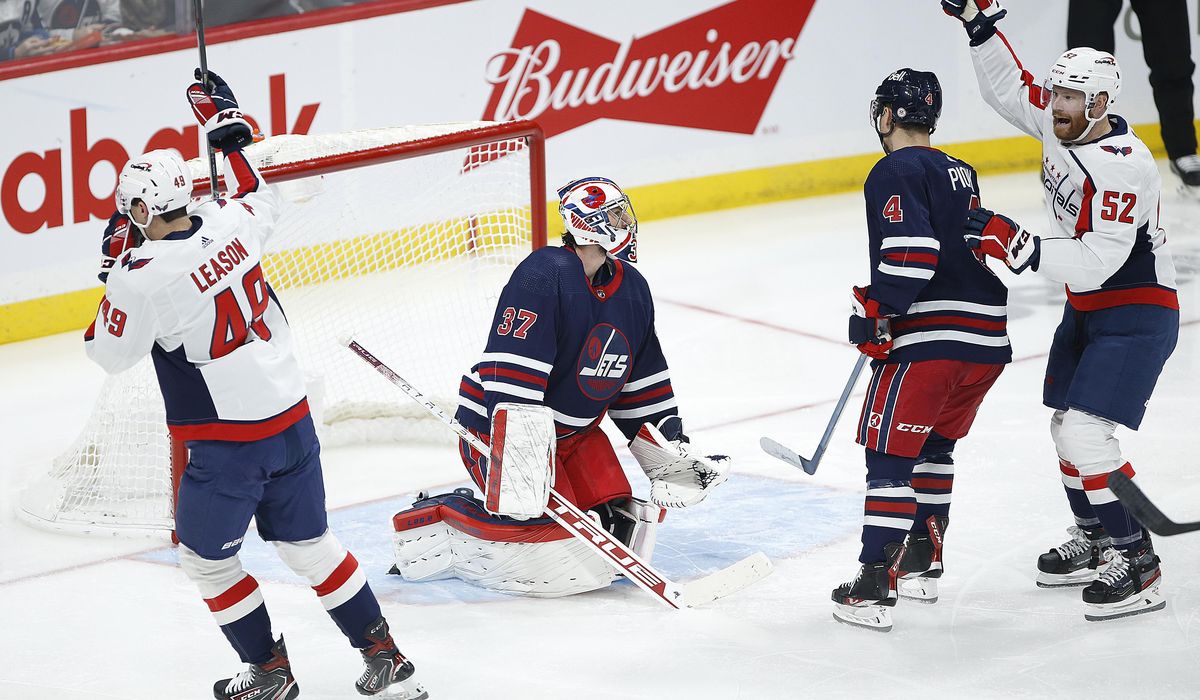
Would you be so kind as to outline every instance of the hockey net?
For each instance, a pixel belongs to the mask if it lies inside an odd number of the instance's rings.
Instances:
[[[491,123],[480,122],[377,129],[326,135],[272,137],[246,150],[281,199],[281,216],[264,250],[263,270],[289,318],[319,433],[325,446],[363,442],[448,440],[447,432],[339,344],[339,339],[350,334],[389,359],[448,412],[453,410],[461,374],[479,359],[500,289],[517,263],[545,241],[544,151],[540,129],[529,122]],[[80,436],[19,499],[18,514],[35,525],[72,532],[154,532],[174,529],[174,496],[187,452],[167,434],[163,402],[149,358],[128,371],[108,378]],[[207,161],[192,161],[196,196],[209,191]]]

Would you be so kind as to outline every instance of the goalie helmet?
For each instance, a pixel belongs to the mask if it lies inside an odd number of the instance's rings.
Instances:
[[[137,225],[144,230],[154,216],[185,207],[191,202],[192,185],[190,171],[180,155],[175,150],[161,149],[149,152],[129,161],[122,169],[119,176],[115,195],[116,207],[119,213],[129,216],[134,200],[142,200],[147,207],[150,215],[145,222]]]
[[[558,190],[560,199],[559,212],[566,230],[576,242],[583,244],[596,244],[602,246],[610,256],[632,263],[637,263],[636,239],[637,221],[631,202],[621,189],[611,180],[598,177],[588,177],[572,181]]]
[[[1111,107],[1116,101],[1121,88],[1121,78],[1118,64],[1112,54],[1087,47],[1071,49],[1061,55],[1051,68],[1049,77],[1046,82],[1047,95],[1055,86],[1077,90],[1083,92],[1085,97],[1084,119],[1089,123],[1080,138],[1089,133],[1096,122],[1107,117]],[[1100,93],[1108,94],[1108,102],[1104,113],[1094,118],[1089,115]]]

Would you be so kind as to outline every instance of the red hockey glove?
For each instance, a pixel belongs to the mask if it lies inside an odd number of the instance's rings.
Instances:
[[[852,288],[852,314],[849,319],[848,337],[850,342],[856,346],[860,352],[878,360],[886,360],[893,345],[888,317],[882,312],[877,301],[869,298],[869,287],[856,287]]]
[[[195,116],[206,132],[209,143],[214,149],[226,151],[244,148],[253,142],[252,130],[240,109],[230,87],[220,76],[210,71],[207,73],[208,85],[197,82],[190,85],[186,91]],[[195,70],[195,80],[200,81],[203,75],[199,68]]]
[[[983,255],[1001,260],[1014,272],[1019,274],[1029,267],[1037,271],[1040,254],[1040,239],[1026,231],[1010,219],[986,209],[978,208],[969,211],[965,227],[964,237],[969,248],[977,251]]]
[[[996,33],[995,23],[1006,15],[1007,11],[994,0],[941,0],[942,9],[945,13],[962,21],[970,39],[970,46],[980,45]]]
[[[101,249],[101,262],[98,277],[102,283],[106,283],[108,275],[119,259],[125,252],[137,246],[140,241],[140,236],[131,223],[128,217],[119,213],[114,213],[110,218],[104,231]]]

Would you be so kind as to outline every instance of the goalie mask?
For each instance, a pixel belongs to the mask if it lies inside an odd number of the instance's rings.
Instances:
[[[1096,123],[1108,117],[1121,89],[1121,79],[1118,65],[1113,54],[1086,47],[1067,50],[1052,66],[1044,87],[1053,110],[1053,87],[1068,88],[1082,92],[1084,96],[1084,118],[1088,125],[1078,137],[1064,143],[1077,142],[1088,135]],[[1107,94],[1108,100],[1105,111],[1097,117],[1091,117],[1090,113],[1101,93]]]
[[[610,256],[631,263],[637,263],[636,239],[637,221],[633,208],[628,198],[614,182],[605,178],[591,177],[572,181],[557,191],[560,198],[559,213],[563,220],[566,231],[578,244],[596,244],[602,246]]]
[[[149,152],[128,162],[121,171],[118,180],[115,197],[117,211],[126,216],[144,231],[154,216],[185,207],[191,202],[192,185],[190,171],[180,155],[174,150],[161,149]],[[133,220],[131,213],[134,200],[142,200],[150,213],[147,220],[140,224]]]

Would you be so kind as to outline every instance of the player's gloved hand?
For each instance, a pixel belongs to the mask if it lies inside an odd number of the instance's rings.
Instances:
[[[197,82],[190,85],[186,91],[195,116],[206,132],[209,144],[215,149],[226,151],[244,148],[253,142],[252,129],[241,111],[230,87],[219,75],[209,71],[207,85]],[[203,75],[200,69],[196,69],[194,78],[198,81],[202,80]]]
[[[129,217],[115,212],[110,218],[104,231],[101,249],[101,262],[98,277],[101,282],[105,283],[110,272],[117,263],[118,259],[127,251],[137,246],[139,242],[139,235],[131,224]]]
[[[886,360],[893,346],[893,342],[890,331],[890,324],[887,315],[883,313],[877,301],[869,298],[869,287],[856,287],[852,288],[852,314],[849,319],[848,338],[851,343],[855,344],[859,351],[877,360]]]
[[[1007,11],[994,0],[941,0],[942,9],[946,14],[961,20],[970,39],[970,46],[980,45],[996,33],[995,23],[1006,15]]]
[[[1009,218],[986,209],[978,208],[969,211],[965,227],[964,237],[969,248],[976,250],[983,255],[1001,260],[1014,272],[1019,274],[1029,267],[1037,271],[1040,255],[1040,239],[1022,228]]]
[[[630,444],[630,450],[651,482],[651,501],[660,507],[683,508],[699,503],[707,496],[709,491],[727,479],[731,460],[728,456],[720,455],[699,456],[691,454],[689,441],[682,431],[682,420],[677,416],[668,416],[655,425],[645,422]]]

